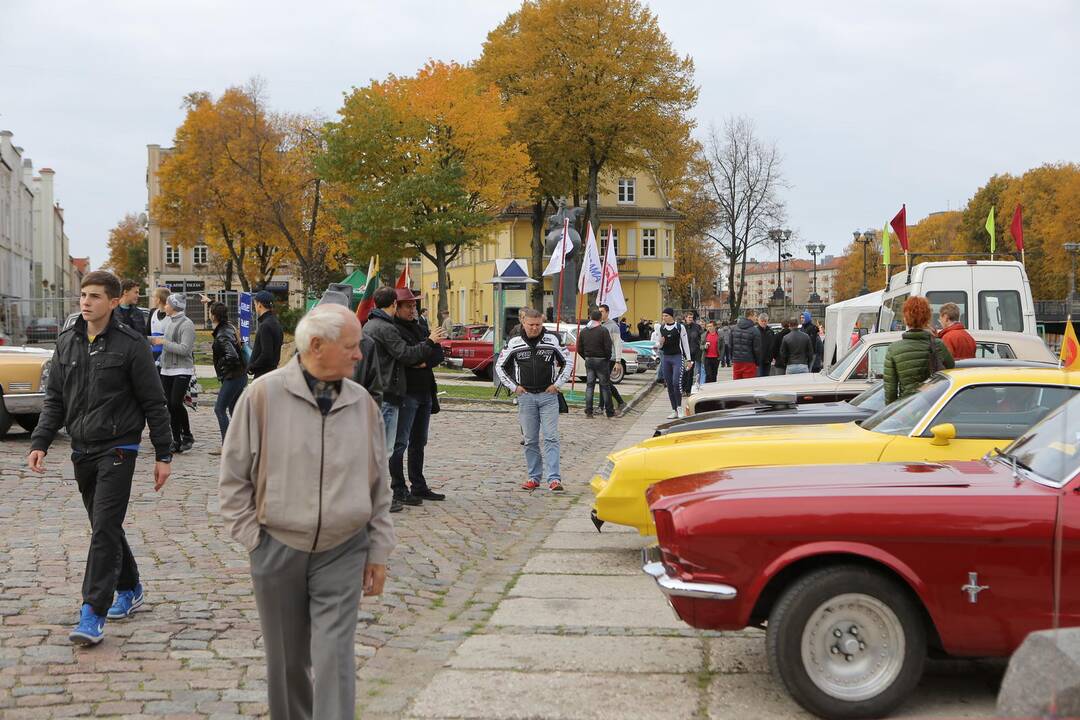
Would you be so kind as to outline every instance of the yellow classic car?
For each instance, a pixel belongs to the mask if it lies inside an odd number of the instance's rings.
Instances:
[[[53,350],[31,347],[1,346],[0,351],[0,423],[0,437],[4,436],[15,422],[28,431],[32,431],[36,426],[43,405],[44,391],[53,354]]]
[[[1080,390],[1080,373],[1069,373],[1056,368],[995,367],[955,369],[935,374],[915,394],[891,404],[861,422],[816,425],[731,428],[671,434],[650,439],[610,455],[590,484],[595,496],[592,517],[598,528],[606,522],[635,527],[643,535],[656,534],[644,494],[649,485],[674,477],[741,466],[843,464],[906,461],[975,460],[994,448],[1008,443]],[[793,477],[798,475],[799,467],[792,467]]]

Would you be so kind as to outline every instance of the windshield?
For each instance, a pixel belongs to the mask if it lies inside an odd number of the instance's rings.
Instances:
[[[913,394],[905,398],[895,401],[865,420],[862,424],[863,429],[891,435],[908,435],[923,418],[927,412],[945,393],[949,386],[948,378],[942,375],[936,375],[927,381]]]
[[[826,374],[830,379],[837,380],[843,380],[846,376],[850,368],[858,362],[866,348],[866,343],[861,341],[853,347],[844,356],[828,369]]]
[[[1080,469],[1080,432],[1077,425],[1080,420],[1080,398],[1076,398],[1059,407],[1038,424],[1022,435],[1005,450],[1006,454],[1014,456],[1019,464],[1025,466],[1035,473],[1059,486],[1069,481]]]
[[[878,411],[885,407],[885,402],[884,383],[880,382],[848,401],[852,405],[860,408],[864,410]]]

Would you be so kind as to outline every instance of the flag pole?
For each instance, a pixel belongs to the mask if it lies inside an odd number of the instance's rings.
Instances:
[[[561,303],[563,295],[563,279],[565,267],[566,245],[568,238],[568,231],[569,219],[564,217],[564,228],[562,241],[558,246],[558,250],[562,255],[560,264],[559,283],[556,306],[556,333],[561,332]]]

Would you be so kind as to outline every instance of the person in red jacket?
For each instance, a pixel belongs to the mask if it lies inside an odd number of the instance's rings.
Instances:
[[[949,350],[955,360],[975,358],[976,345],[974,340],[959,320],[960,314],[958,306],[953,303],[946,303],[939,309],[939,318],[942,328],[938,334],[940,338]]]

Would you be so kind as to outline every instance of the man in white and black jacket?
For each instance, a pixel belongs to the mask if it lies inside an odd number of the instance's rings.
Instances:
[[[558,429],[560,387],[569,379],[572,369],[570,358],[556,335],[543,329],[543,314],[531,308],[525,308],[520,311],[521,324],[519,333],[511,337],[496,362],[495,371],[499,382],[517,395],[519,420],[524,437],[524,449],[529,479],[521,486],[529,491],[539,487],[546,467],[549,491],[563,491],[559,466],[560,456],[560,441]],[[540,439],[543,434],[543,459],[541,455]]]

